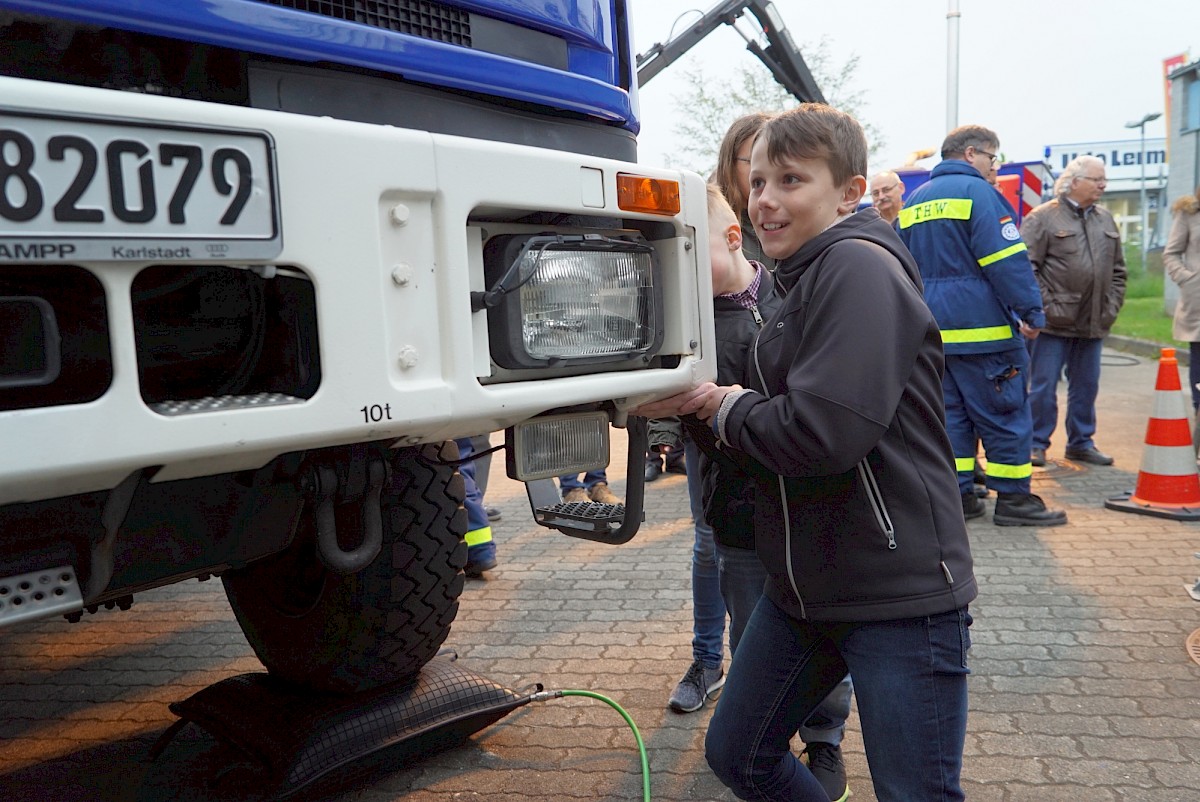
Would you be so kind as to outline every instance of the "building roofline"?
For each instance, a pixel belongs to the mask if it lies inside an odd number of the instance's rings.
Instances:
[[[1179,67],[1171,72],[1166,76],[1168,80],[1174,80],[1182,77],[1187,73],[1194,71],[1200,71],[1200,60],[1197,60]]]

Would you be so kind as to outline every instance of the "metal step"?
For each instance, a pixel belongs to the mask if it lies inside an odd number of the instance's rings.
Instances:
[[[305,399],[280,393],[266,392],[248,395],[234,395],[212,396],[197,399],[177,400],[170,400],[149,404],[152,411],[165,416],[176,416],[245,408],[290,405],[303,403]]]
[[[0,577],[0,627],[20,622],[83,610],[82,596],[73,566],[66,565],[7,577]]]
[[[570,522],[570,525],[577,526],[581,524],[598,529],[606,529],[609,524],[620,524],[624,516],[624,505],[616,505],[597,502],[568,502],[535,509],[534,514],[538,523],[552,527],[556,521]]]
[[[645,419],[630,416],[627,423],[629,435],[627,461],[626,497],[623,504],[608,504],[600,502],[562,502],[553,479],[541,479],[524,482],[535,522],[543,526],[557,530],[569,536],[616,545],[626,543],[635,535],[644,519],[644,456],[647,446],[647,427]]]

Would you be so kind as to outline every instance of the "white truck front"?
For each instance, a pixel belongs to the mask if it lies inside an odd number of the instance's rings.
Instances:
[[[123,0],[0,0],[7,52],[0,67],[0,625],[121,605],[138,590],[220,574],[248,638],[271,672],[312,688],[354,692],[419,670],[446,637],[462,586],[462,489],[449,439],[508,428],[514,474],[534,480],[605,460],[609,425],[624,425],[631,404],[686,388],[712,372],[704,188],[699,177],[635,164],[634,96],[624,4],[379,2],[370,16],[358,4],[296,0],[182,0],[150,9]]]

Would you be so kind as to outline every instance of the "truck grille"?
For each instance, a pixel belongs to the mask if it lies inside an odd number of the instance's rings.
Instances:
[[[272,5],[335,18],[451,44],[471,47],[471,22],[469,13],[431,0],[258,0]]]

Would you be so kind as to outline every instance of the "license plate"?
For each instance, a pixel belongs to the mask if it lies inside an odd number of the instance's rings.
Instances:
[[[272,259],[282,250],[272,139],[265,132],[211,127],[181,126],[109,118],[46,115],[0,108],[0,262],[43,261],[185,261],[201,259]]]

